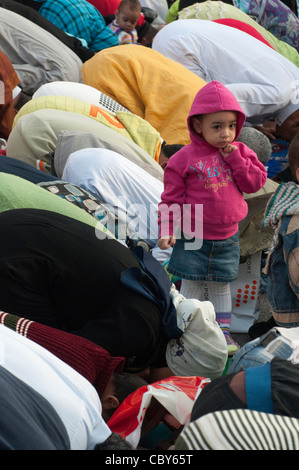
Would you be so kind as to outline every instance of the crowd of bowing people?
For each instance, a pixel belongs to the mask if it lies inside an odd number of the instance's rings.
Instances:
[[[236,450],[298,450],[299,323],[298,240],[299,189],[299,44],[298,3],[294,0],[209,0],[201,2],[185,0],[0,0],[0,227],[0,448],[18,450]],[[238,343],[230,331],[232,309],[230,283],[237,279],[240,260],[261,251],[263,288],[270,305],[266,321],[252,321],[243,345]],[[180,252],[186,239],[181,224],[182,241],[161,229],[164,205],[193,201],[195,186],[211,212],[203,220],[203,248]],[[130,435],[122,419],[130,411],[131,397],[150,392],[156,385],[187,407],[185,417],[177,416],[170,407],[151,398],[137,437]],[[195,377],[202,381],[191,401],[187,390]],[[223,133],[221,144],[212,139],[207,122],[212,122],[213,132]],[[170,392],[169,382],[184,379]]]

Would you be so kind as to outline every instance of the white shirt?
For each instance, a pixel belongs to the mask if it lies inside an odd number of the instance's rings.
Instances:
[[[66,163],[62,177],[62,179],[73,183],[92,193],[100,200],[106,204],[111,206],[111,211],[115,210],[121,222],[126,223],[128,222],[133,232],[135,228],[134,220],[140,222],[139,233],[141,238],[145,239],[148,232],[146,227],[151,227],[153,238],[158,239],[157,213],[155,214],[163,189],[163,183],[121,155],[111,150],[96,148],[98,149],[91,148],[76,151],[71,154]],[[150,205],[154,214],[150,217]],[[140,216],[135,218],[138,209]]]
[[[20,15],[13,11],[0,7],[0,33],[1,51],[7,55],[13,65],[16,72],[20,80],[20,86],[23,92],[32,95],[42,84],[56,80],[61,81],[67,80],[74,82],[82,82],[81,72],[82,62],[78,56],[68,47],[52,34],[32,21]]]
[[[163,251],[157,246],[158,234],[158,215],[157,210],[163,190],[163,183],[143,169],[123,156],[114,151],[100,148],[88,148],[71,153],[68,158],[63,171],[62,179],[77,185],[93,194],[106,205],[110,212],[117,215],[121,223],[127,225],[129,232],[134,233],[147,242],[148,246],[153,250],[153,256],[161,263],[170,257],[172,248]]]
[[[72,368],[41,346],[3,325],[0,325],[0,365],[31,387],[46,399],[54,408],[64,424],[70,440],[71,450],[92,450],[97,443],[102,443],[110,436],[111,432],[101,416],[102,409],[99,397],[94,387],[82,376]]]
[[[245,113],[248,121],[253,124],[259,124],[274,118],[279,125],[290,115],[299,108],[299,71],[298,67],[279,53],[257,39],[246,33],[230,26],[219,24],[209,20],[191,19],[182,19],[171,23],[162,28],[154,39],[152,48],[169,58],[180,63],[206,81],[217,80],[228,87],[234,93]]]

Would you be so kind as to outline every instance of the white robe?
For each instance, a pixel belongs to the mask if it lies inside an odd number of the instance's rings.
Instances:
[[[142,239],[146,241],[151,249],[156,247],[153,254],[161,263],[170,257],[170,250],[163,251],[157,248],[158,232],[158,217],[157,210],[163,189],[163,183],[123,156],[111,150],[96,148],[87,148],[72,153],[67,159],[61,179],[68,181],[81,187],[93,194],[106,205],[110,212],[115,214],[121,223],[128,225],[128,230],[135,233]]]
[[[94,387],[80,374],[71,367],[44,348],[36,343],[3,325],[0,325],[0,365],[31,387],[47,400],[53,407],[64,424],[70,440],[71,450],[93,450],[95,444],[104,442],[112,433],[101,416],[102,408],[99,397]]]
[[[5,53],[10,60],[14,67],[20,80],[20,85],[24,92],[31,96],[40,86],[46,83],[57,80],[64,80],[76,82],[82,82],[81,73],[82,61],[71,49],[50,33],[26,18],[14,12],[0,7],[0,35],[1,51]]]
[[[153,48],[165,56],[180,63],[206,81],[217,80],[228,87],[234,93],[246,115],[247,121],[253,125],[260,124],[266,121],[275,119],[279,126],[288,117],[299,108],[299,69],[291,62],[280,54],[249,34],[231,27],[206,20],[193,19],[175,21],[165,26],[155,37],[153,43]]]

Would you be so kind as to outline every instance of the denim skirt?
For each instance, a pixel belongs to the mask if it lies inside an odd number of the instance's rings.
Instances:
[[[199,240],[188,240],[183,237],[176,240],[167,269],[168,272],[183,279],[191,280],[223,282],[231,282],[237,279],[238,275],[240,257],[239,236],[238,231],[234,236],[221,240],[204,240],[199,242]],[[196,249],[196,243],[201,247]]]

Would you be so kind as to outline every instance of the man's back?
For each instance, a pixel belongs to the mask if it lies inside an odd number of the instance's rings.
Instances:
[[[95,52],[113,46],[118,45],[118,40],[115,34],[107,27],[103,18],[99,11],[95,7],[85,0],[47,0],[40,6],[39,13],[65,32],[78,38],[86,41],[88,48]]]
[[[292,84],[299,79],[299,71],[296,66],[280,54],[247,33],[228,26],[205,20],[191,19],[174,21],[165,27],[154,37],[153,48],[167,57],[180,63],[197,75],[208,82],[216,80],[227,86],[236,96],[249,120],[256,122],[259,118],[261,123],[268,119],[276,117],[282,108],[288,106],[289,115],[297,109],[298,105],[290,106],[292,94]]]

